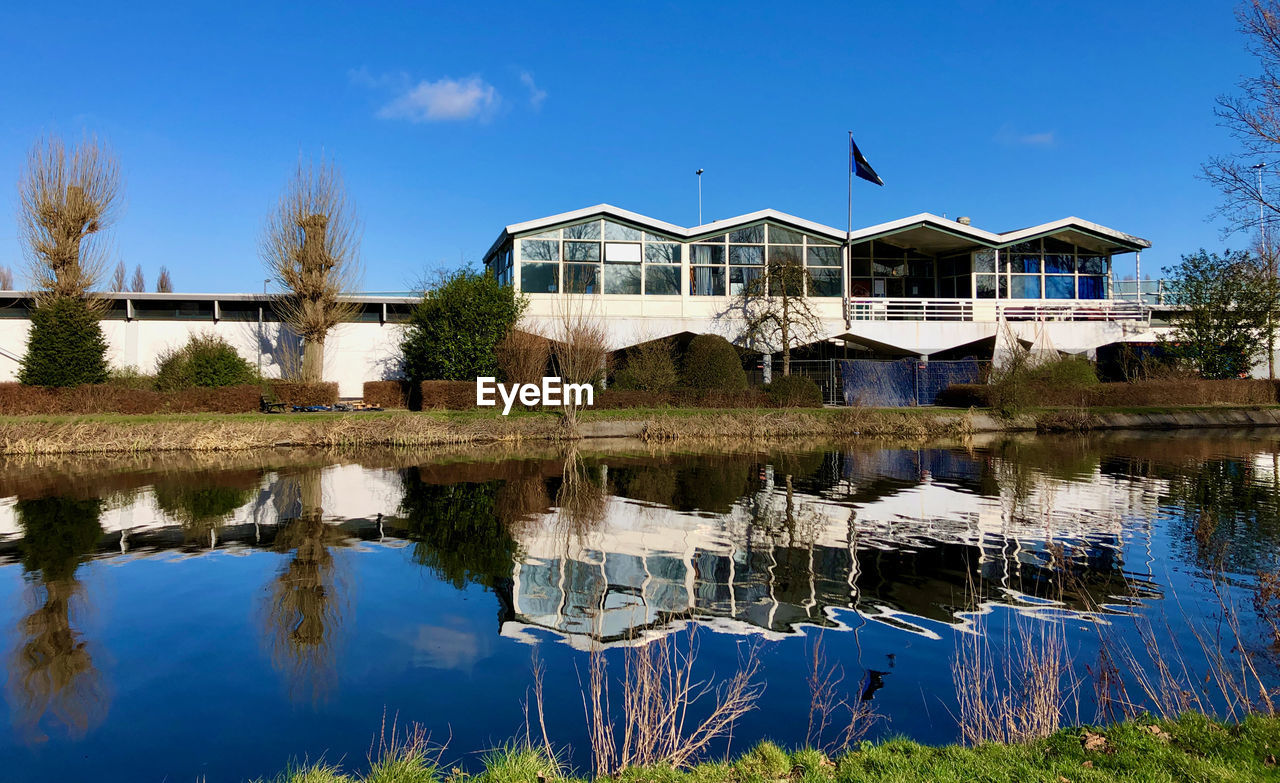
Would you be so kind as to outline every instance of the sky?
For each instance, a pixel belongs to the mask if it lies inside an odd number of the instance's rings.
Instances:
[[[1231,2],[679,3],[330,2],[106,3],[66,0],[57,4],[6,2],[0,9],[0,263],[20,272],[25,266],[16,228],[17,185],[28,149],[44,134],[58,134],[72,142],[90,134],[110,144],[123,170],[126,204],[110,238],[112,257],[143,268],[149,284],[166,264],[179,291],[258,291],[265,276],[257,245],[264,221],[301,158],[330,157],[340,166],[362,222],[363,289],[403,291],[434,271],[478,262],[505,225],[605,202],[680,225],[697,224],[697,169],[702,167],[704,221],[772,208],[843,229],[847,221],[847,131],[887,184],[882,188],[855,180],[852,205],[855,228],[922,212],[970,217],[977,228],[1006,231],[1073,215],[1151,240],[1142,260],[1144,276],[1196,249],[1247,245],[1245,236],[1225,237],[1211,217],[1220,197],[1196,175],[1206,158],[1235,148],[1212,114],[1215,98],[1258,69],[1236,28]],[[1131,254],[1116,262],[1117,275],[1133,272]]]

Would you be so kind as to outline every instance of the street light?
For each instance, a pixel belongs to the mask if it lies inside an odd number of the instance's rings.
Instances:
[[[697,177],[698,187],[698,225],[702,225],[702,199],[701,176],[704,172],[704,169],[700,168],[695,173]]]

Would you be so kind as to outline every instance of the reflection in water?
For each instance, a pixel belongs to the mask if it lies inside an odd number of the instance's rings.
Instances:
[[[321,473],[317,468],[279,476],[274,496],[280,528],[274,539],[273,550],[291,555],[270,585],[267,610],[268,643],[273,663],[286,677],[290,694],[296,698],[305,694],[314,702],[323,698],[335,683],[337,670],[334,655],[334,640],[342,621],[343,591],[331,547],[341,544],[346,537],[338,527],[327,524],[323,519]]]
[[[74,735],[82,734],[105,717],[109,700],[87,644],[72,624],[72,603],[84,594],[75,574],[85,556],[95,550],[102,532],[99,520],[103,505],[98,499],[48,498],[17,501],[15,510],[22,533],[22,561],[30,588],[29,603],[35,608],[23,618],[19,626],[21,641],[13,656],[8,681],[17,726],[29,736],[42,736],[38,726],[47,714]]]
[[[153,490],[157,506],[169,517],[179,523],[190,542],[203,544],[211,547],[217,545],[217,532],[224,522],[249,501],[253,491],[261,481],[258,471],[227,471],[184,476],[179,480],[157,481]]]

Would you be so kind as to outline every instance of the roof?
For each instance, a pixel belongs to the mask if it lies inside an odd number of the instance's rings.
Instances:
[[[919,214],[855,230],[848,237],[855,242],[893,237],[901,242],[915,237],[940,251],[976,245],[997,248],[1049,235],[1071,234],[1077,243],[1114,253],[1135,251],[1151,247],[1151,241],[1073,216],[1017,230],[1000,233],[992,232],[929,213]],[[680,226],[607,204],[593,206],[509,225],[505,227],[485,255],[486,259],[509,238],[595,217],[607,217],[688,241],[713,234],[719,234],[739,226],[765,221],[781,223],[841,242],[846,239],[846,231],[772,209],[765,209],[692,227]]]

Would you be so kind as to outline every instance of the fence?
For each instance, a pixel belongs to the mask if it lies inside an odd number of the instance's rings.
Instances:
[[[875,298],[848,300],[849,319],[856,321],[938,321],[997,322],[1001,320],[1020,321],[1146,321],[1150,316],[1145,306],[1136,302],[1101,299],[1060,301],[1053,300],[991,299],[906,299]]]
[[[912,359],[894,361],[854,360],[838,360],[840,366],[844,404],[872,407],[903,407],[935,404],[939,394],[951,384],[979,382],[989,362],[972,359],[948,361],[923,361]]]
[[[807,360],[791,359],[791,374],[807,377],[814,381],[822,391],[824,404],[833,405],[844,405],[843,383],[837,361],[828,359],[818,360]],[[748,380],[751,385],[756,386],[763,384],[764,380],[763,366],[758,360],[754,367],[748,368]],[[780,355],[775,355],[772,364],[772,378],[782,377],[782,361]]]

